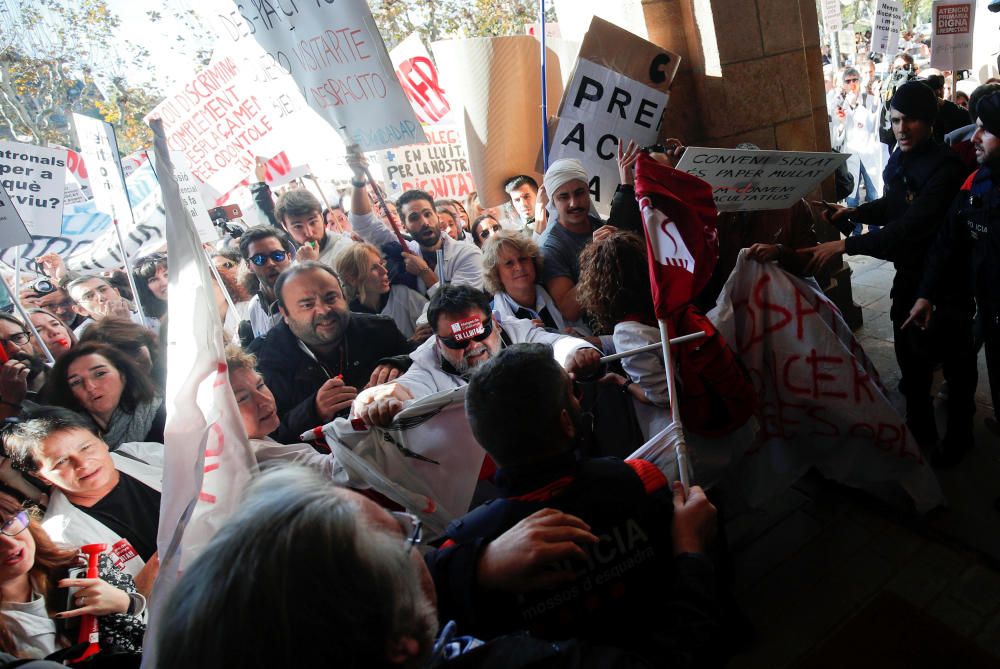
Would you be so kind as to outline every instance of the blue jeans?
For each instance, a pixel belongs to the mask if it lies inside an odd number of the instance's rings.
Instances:
[[[860,163],[860,168],[859,172],[860,176],[854,192],[846,201],[847,207],[855,207],[862,204],[860,194],[861,184],[863,180],[865,191],[865,202],[876,200],[878,197],[874,184],[863,163]],[[862,224],[856,223],[854,227],[853,236],[857,236],[862,234]],[[870,228],[877,226],[869,226]]]

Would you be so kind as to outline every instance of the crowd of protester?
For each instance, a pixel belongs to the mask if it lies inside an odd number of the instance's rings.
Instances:
[[[539,184],[529,175],[513,175],[504,185],[517,221],[483,210],[474,196],[464,203],[411,189],[390,204],[366,177],[366,158],[352,150],[349,206],[327,208],[306,189],[288,189],[275,199],[259,166],[252,196],[268,224],[248,227],[209,250],[219,278],[212,286],[226,338],[229,380],[255,457],[269,466],[197,561],[188,568],[164,610],[156,643],[161,666],[466,666],[545,667],[720,666],[752,636],[729,594],[725,543],[717,537],[716,492],[672,484],[651,461],[622,458],[670,423],[665,363],[653,352],[605,365],[601,357],[659,341],[633,175],[640,147],[618,143],[619,184],[607,221],[595,214],[586,171],[577,160],[554,161]],[[0,480],[0,651],[30,659],[73,652],[80,616],[97,616],[103,650],[136,657],[142,648],[146,603],[159,567],[156,543],[163,465],[169,254],[156,252],[133,263],[133,285],[125,274],[76,274],[54,253],[37,259],[43,277],[20,288],[33,329],[14,315],[0,314],[0,430],[5,454]],[[749,257],[807,275],[847,252],[895,262],[891,312],[908,426],[935,466],[954,466],[971,447],[977,349],[985,343],[994,410],[1000,407],[1000,294],[996,245],[1000,158],[1000,82],[976,88],[965,111],[942,99],[944,76],[926,70],[918,81],[911,57],[899,55],[888,85],[848,65],[829,94],[834,148],[852,153],[846,205],[800,202],[786,216],[811,232],[786,245],[752,240]],[[306,432],[341,417],[383,428],[416,399],[462,387],[470,430],[487,454],[473,507],[438,536],[424,536],[420,520],[378,494],[358,489],[323,443],[304,443]],[[691,448],[754,438],[747,414],[724,428],[692,424]],[[948,385],[947,430],[939,439],[929,390],[936,363],[942,365]],[[96,579],[70,576],[79,545],[105,543]],[[817,245],[812,222],[838,227],[845,238]],[[718,356],[731,362],[732,385],[748,383],[723,342]],[[652,159],[672,165],[684,150],[676,141]],[[893,145],[881,143],[886,121]]]

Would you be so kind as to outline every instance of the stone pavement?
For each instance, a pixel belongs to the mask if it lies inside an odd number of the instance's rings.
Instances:
[[[734,561],[734,586],[738,602],[757,629],[757,645],[732,660],[733,669],[775,669],[790,667],[832,635],[881,591],[890,591],[946,625],[1000,661],[1000,517],[992,502],[1000,493],[1000,440],[988,432],[982,422],[990,410],[985,364],[981,354],[975,448],[955,470],[938,473],[949,506],[920,517],[905,509],[905,500],[885,500],[808,475],[763,508],[738,515],[726,524]],[[865,323],[855,334],[877,366],[899,409],[903,405],[897,389],[899,378],[893,351],[888,295],[893,273],[892,264],[869,258],[850,259],[855,302],[863,308]],[[863,650],[859,647],[856,668],[866,667]],[[957,657],[952,667],[963,667],[962,659]]]

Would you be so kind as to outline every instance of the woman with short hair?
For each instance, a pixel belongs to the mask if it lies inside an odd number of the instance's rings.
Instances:
[[[483,245],[483,272],[485,289],[494,294],[492,309],[501,319],[518,318],[535,321],[538,326],[562,332],[569,327],[551,296],[540,283],[544,260],[537,244],[521,233],[512,231],[499,231]]]

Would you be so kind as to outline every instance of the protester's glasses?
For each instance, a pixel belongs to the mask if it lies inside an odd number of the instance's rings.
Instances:
[[[401,531],[405,539],[405,548],[409,552],[416,546],[421,544],[423,536],[422,527],[422,521],[414,515],[406,512],[389,512],[399,525]]]
[[[267,254],[256,254],[250,257],[250,261],[257,266],[261,266],[265,265],[268,259],[277,264],[284,262],[288,256],[288,253],[284,251],[279,251],[275,250]]]
[[[846,84],[857,83],[860,81],[858,78],[849,78],[851,79],[846,79],[844,80]]]
[[[4,344],[11,343],[18,345],[24,345],[29,341],[31,334],[27,332],[20,332],[5,338],[0,338],[0,343]]]
[[[447,337],[438,336],[438,338],[445,347],[455,350],[463,350],[468,347],[471,342],[482,342],[492,334],[493,324],[492,318],[487,317],[483,322],[483,332],[474,336],[466,338],[460,341],[451,336]]]
[[[0,534],[10,537],[16,536],[28,528],[29,520],[27,512],[21,511],[0,526]]]

